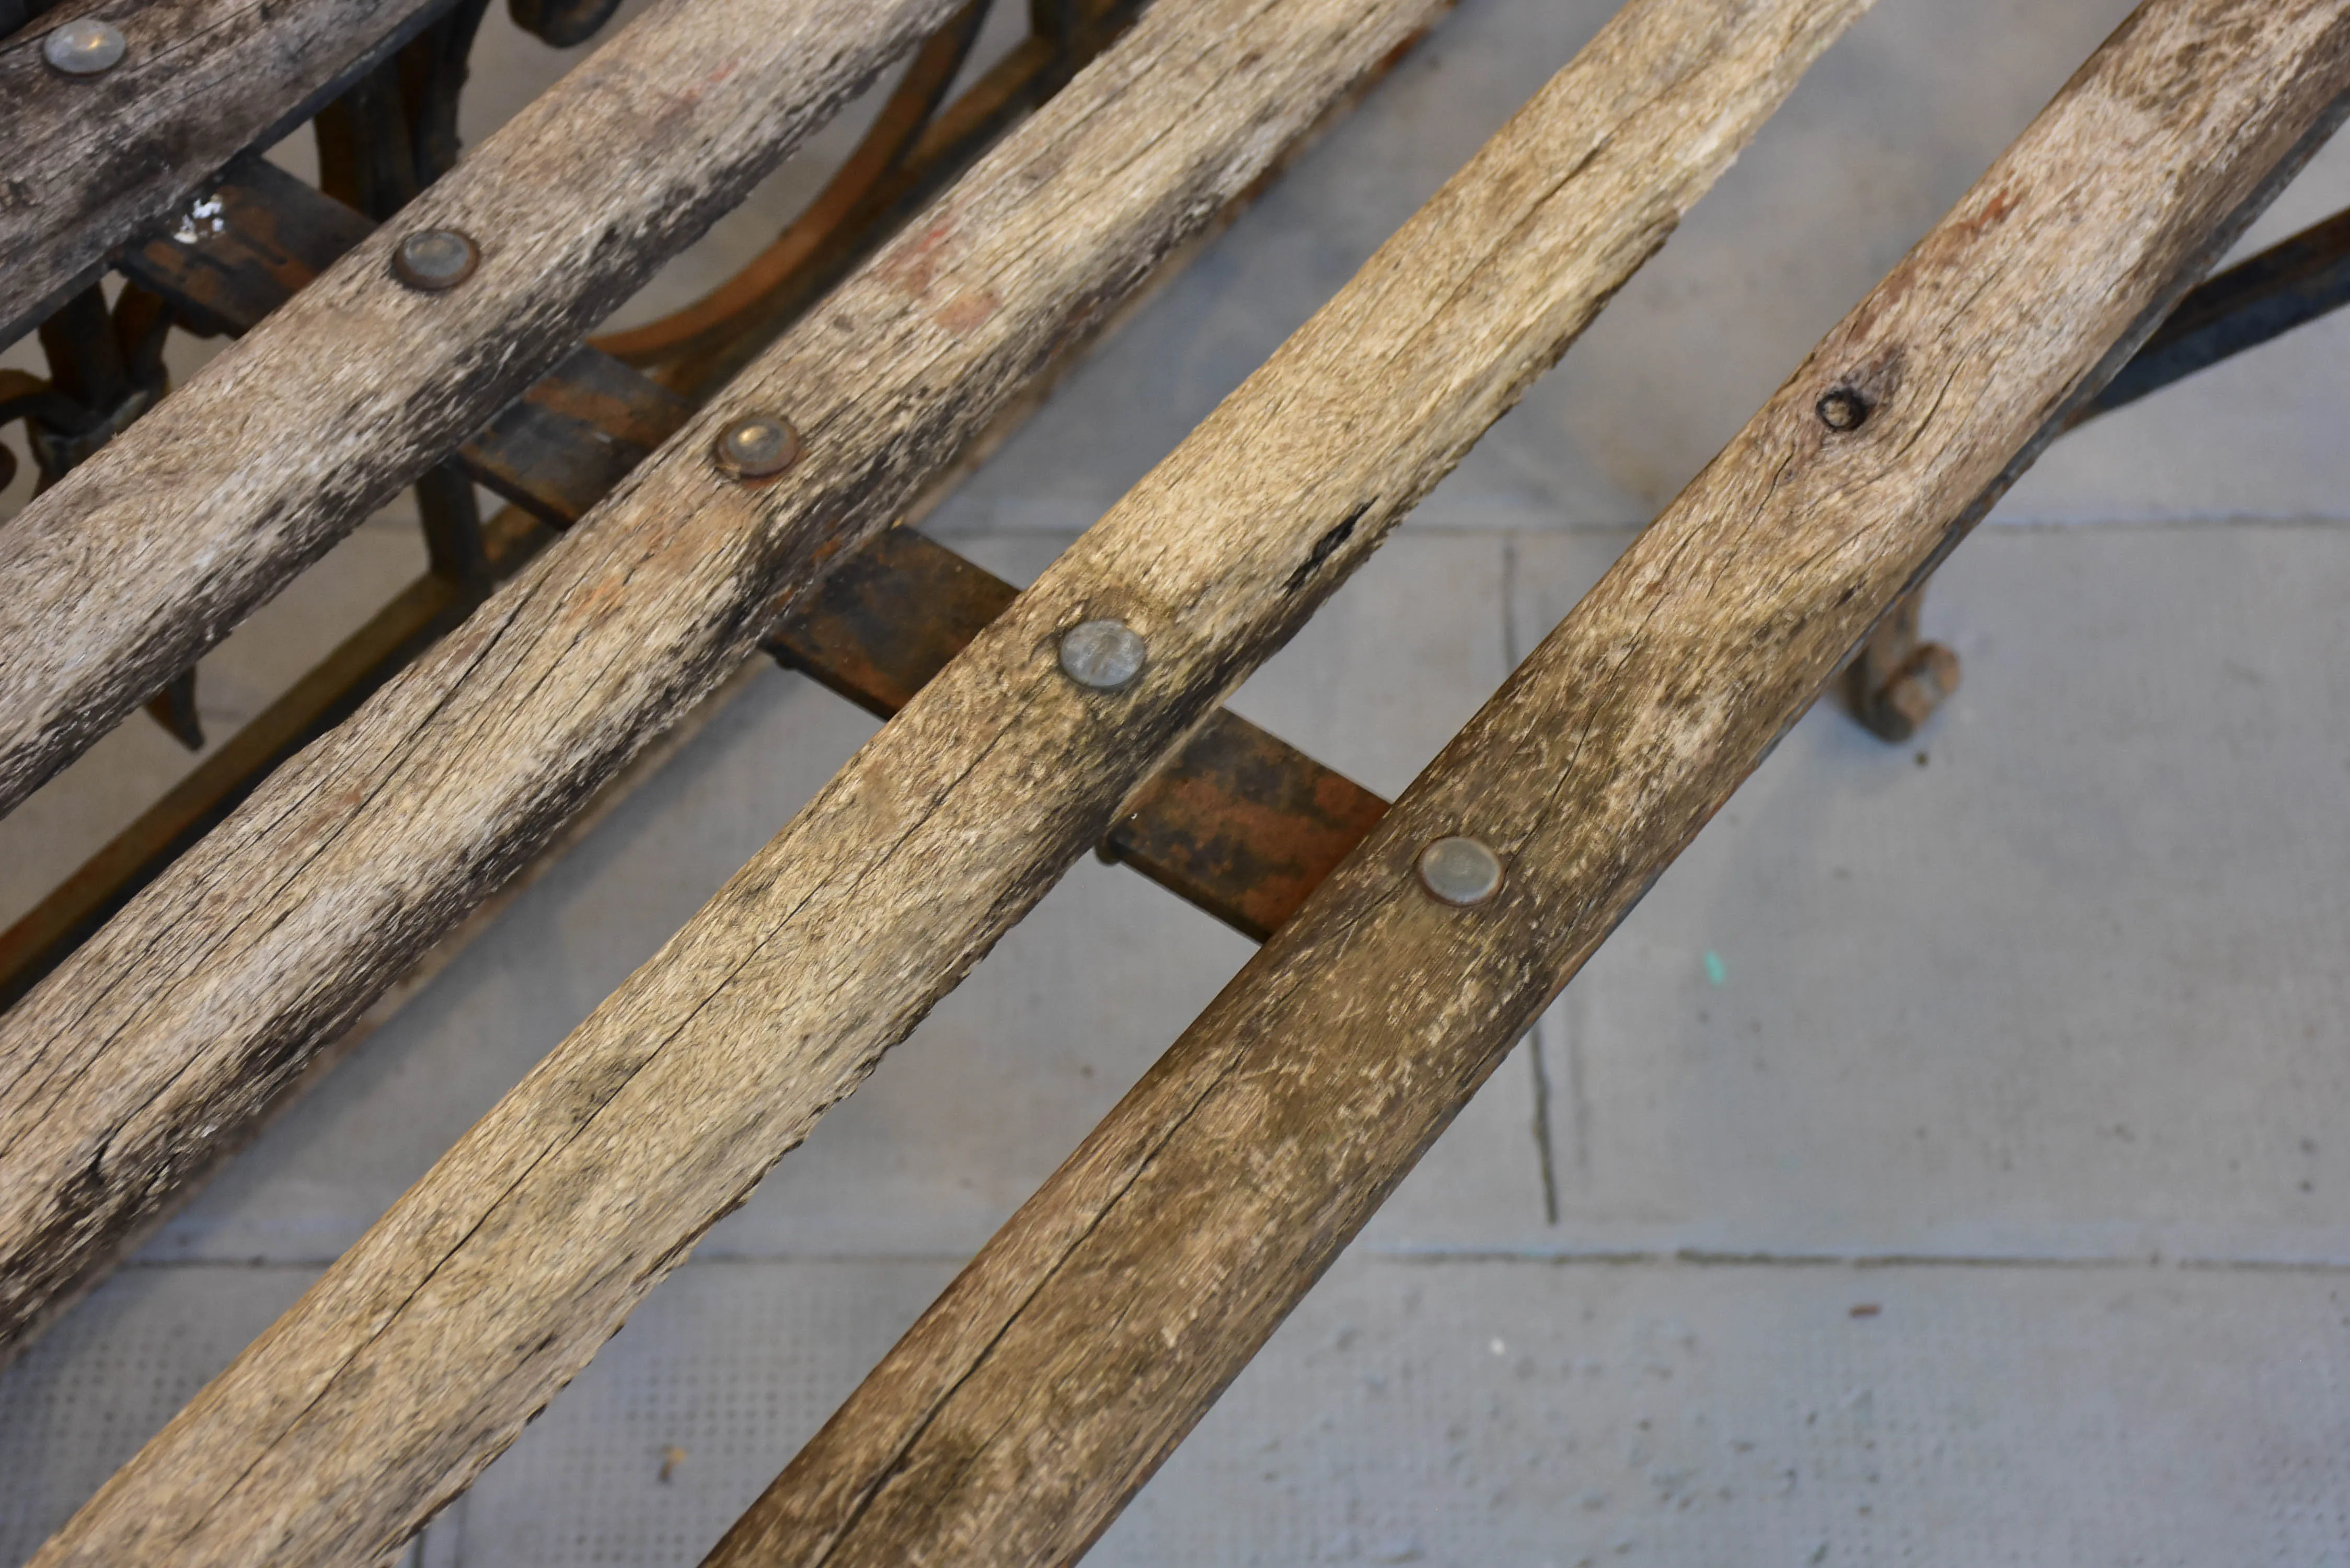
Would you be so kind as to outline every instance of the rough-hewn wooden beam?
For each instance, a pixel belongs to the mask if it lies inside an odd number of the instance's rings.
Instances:
[[[430,732],[360,739],[367,719],[293,798],[327,787],[365,808],[338,824],[264,802],[208,851],[187,857],[157,902],[131,909],[57,984],[42,1023],[0,1020],[0,1354],[3,1361],[107,1269],[325,1060],[347,1018],[381,1016],[380,995],[414,964],[436,962],[479,921],[465,912],[571,830],[555,827],[635,775],[686,701],[658,683],[665,672],[691,681],[730,657],[723,639],[758,618],[763,598],[788,599],[827,554],[844,550],[899,508],[928,506],[1033,409],[1083,347],[1128,312],[1404,54],[1414,30],[1333,99],[1315,98],[1385,31],[1339,48],[1267,125],[1235,114],[1121,189],[1120,223],[1096,228],[1053,269],[1003,285],[1004,334],[963,337],[948,367],[976,368],[961,384],[924,353],[941,340],[935,321],[904,313],[901,275],[858,292],[875,333],[860,344],[858,322],[779,348],[777,386],[849,379],[889,418],[851,429],[829,474],[759,509],[722,510],[681,535],[658,509],[599,524],[616,542],[572,578],[578,598],[542,595],[556,618],[625,595],[641,560],[715,562],[698,598],[663,606],[688,650],[671,665],[671,642],[588,642],[581,657],[641,662],[641,680],[598,683],[588,696],[534,662],[478,671],[465,657],[414,677],[432,683],[400,711],[444,711]],[[1024,175],[1073,138],[1066,129],[1033,139],[968,196],[968,209],[1023,234],[1054,223],[1052,203],[1072,192]],[[386,780],[462,768],[477,787],[465,812],[431,822],[406,815]],[[927,286],[941,300],[986,274],[993,252],[941,260]],[[1451,0],[1384,0],[1375,15],[1433,19]],[[225,943],[185,940],[189,918],[214,921]],[[895,451],[905,464],[875,476],[864,458]],[[1283,145],[1277,137],[1320,103],[1321,119]],[[934,384],[968,398],[924,411]],[[341,853],[313,860],[313,832],[334,838]],[[725,565],[745,551],[761,569],[729,577]],[[380,917],[353,923],[315,915],[351,908]],[[254,864],[304,873],[255,878]]]
[[[197,657],[398,489],[444,456],[572,350],[583,335],[955,5],[953,0],[660,0],[286,306],[0,531],[0,810],[5,810]],[[479,244],[479,267],[466,282],[440,293],[413,290],[392,276],[393,247],[421,229],[457,229]]]
[[[290,131],[447,8],[447,0],[307,0],[297,5],[253,0],[103,0],[92,6],[60,6],[0,43],[0,347],[15,341],[70,293],[94,280],[115,247],[176,215],[231,157]],[[44,62],[43,45],[57,25],[88,17],[116,26],[127,45],[120,63],[96,76],[66,75]]]
[[[287,769],[0,1023],[0,1343],[11,1348],[297,1076],[316,1051],[682,709],[750,655],[776,600],[808,583],[819,560],[879,528],[991,435],[1171,250],[1222,221],[1317,121],[1384,68],[1447,0],[1284,0],[1274,5],[1181,0],[1172,20],[1135,38],[1066,91],[734,389],[753,406],[770,399],[804,424],[810,455],[784,481],[753,488],[718,483],[710,472],[708,420],[455,639],[417,664],[369,709]]]
[[[1126,794],[1363,558],[1667,236],[1861,0],[1638,0],[1374,258],[1344,291],[924,691],[688,927],[500,1104],[36,1559],[43,1567],[165,1557],[175,1563],[300,1563],[383,1550],[464,1483],[584,1364],[650,1288],[1100,836]],[[1284,117],[1386,50],[1412,19],[1370,0],[1166,0],[1024,130],[1045,139],[980,168],[1015,190],[1156,189],[1156,161],[1270,151]],[[751,551],[654,553],[660,533],[691,533],[683,518],[754,504],[705,470],[660,460],[622,489],[603,516],[647,515],[600,597],[551,551],[448,655],[588,697],[627,680],[660,696],[695,641],[665,617],[757,568]],[[867,354],[909,292],[941,335],[920,337],[931,385],[962,386],[956,337],[1007,326],[1016,279],[1062,265],[1121,202],[1048,201],[1049,227],[1016,230],[951,199],[818,314]],[[803,494],[859,452],[879,400],[773,363],[727,398],[722,419],[766,397],[804,421],[808,457],[770,496]],[[405,824],[476,811],[474,774],[513,746],[512,700],[491,711],[380,701],[386,731],[451,722],[480,740],[443,769],[397,779],[388,805]],[[1139,677],[1116,691],[1082,688],[1061,673],[1060,634],[1086,619],[1118,617],[1149,640]],[[328,777],[298,765],[284,811],[353,810]],[[518,613],[561,592],[586,602],[507,646]],[[330,832],[306,836],[301,877],[341,851]]]
[[[1071,1562],[1107,1527],[1590,953],[1808,704],[1879,613],[1967,530],[2229,233],[2281,161],[2290,165],[2350,80],[2350,8],[2337,0],[2154,0],[2124,27],[1943,223],[1817,348],[1792,379],[1627,554],[1392,808],[1389,815],[931,1309],[709,1558],[704,1568]],[[1426,845],[1471,835],[1499,856],[1500,890],[1469,908],[1430,897],[1415,870]]]

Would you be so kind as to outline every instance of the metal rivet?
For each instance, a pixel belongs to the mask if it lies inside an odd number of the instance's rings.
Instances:
[[[412,288],[431,292],[452,289],[472,276],[478,265],[480,253],[475,242],[463,233],[450,229],[426,229],[409,234],[394,248],[393,269],[400,280]]]
[[[1082,686],[1103,691],[1118,690],[1128,684],[1141,670],[1149,649],[1143,638],[1119,620],[1105,618],[1084,622],[1064,634],[1059,644],[1058,660],[1066,676]]]
[[[1490,898],[1501,887],[1503,868],[1496,855],[1482,842],[1468,836],[1449,836],[1430,842],[1419,857],[1418,868],[1422,884],[1431,895],[1447,903],[1465,907],[1480,904]]]
[[[1856,389],[1841,387],[1825,393],[1815,405],[1815,410],[1820,421],[1834,431],[1846,432],[1858,428],[1869,417],[1870,407],[1865,397]]]
[[[740,479],[764,479],[782,473],[795,462],[802,451],[802,441],[795,428],[780,416],[765,413],[742,417],[723,427],[713,442],[713,456],[721,469]]]
[[[43,47],[44,57],[50,66],[62,73],[77,76],[97,75],[107,71],[122,60],[128,46],[124,36],[118,28],[99,19],[86,17],[67,24],[47,34]]]

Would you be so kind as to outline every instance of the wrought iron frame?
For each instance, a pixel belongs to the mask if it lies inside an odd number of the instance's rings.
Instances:
[[[0,937],[0,1009],[10,1006],[308,741],[339,722],[602,494],[971,161],[1118,36],[1143,0],[1030,0],[1027,37],[953,99],[993,1],[971,0],[917,49],[863,139],[813,202],[725,284],[657,321],[595,339],[416,485],[431,566]],[[44,489],[159,400],[167,389],[161,344],[173,327],[203,337],[242,334],[456,162],[457,106],[486,0],[460,0],[316,117],[321,179],[317,191],[250,154],[225,171],[213,193],[222,233],[200,248],[155,235],[113,258],[123,279],[111,307],[96,284],[69,299],[38,328],[50,376],[0,370],[0,424],[22,418]],[[1127,863],[1255,940],[1267,937],[1378,820],[1387,803],[1276,739],[1224,715],[1143,791],[1102,847],[1103,858]],[[879,715],[892,713],[1011,600],[1012,588],[906,527],[847,561],[769,639],[770,654]],[[2201,285],[2075,423],[2121,406],[2350,302],[2350,213],[2321,223]],[[1956,655],[1919,637],[1923,583],[1888,614],[1853,660],[1846,683],[1855,717],[1886,741],[1905,741],[1959,683]],[[507,0],[516,24],[557,47],[582,43],[608,20],[619,0]],[[155,695],[149,711],[191,749],[203,748],[192,669]],[[29,0],[0,0],[0,36],[42,10]],[[510,503],[485,519],[475,502],[477,482]],[[0,484],[14,464],[0,447]]]

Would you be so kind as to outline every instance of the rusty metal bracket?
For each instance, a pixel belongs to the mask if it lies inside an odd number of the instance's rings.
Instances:
[[[463,576],[503,577],[590,507],[686,419],[699,397],[780,332],[795,316],[1047,92],[1063,44],[1031,38],[928,123],[886,182],[864,190],[848,222],[830,216],[782,290],[761,289],[759,308],[728,322],[744,336],[713,358],[662,365],[674,390],[591,347],[583,347],[452,455],[450,466],[515,504],[482,526],[479,555],[467,566],[463,539],[434,543],[436,570],[412,585],[1,937],[0,1009],[12,1003],[246,795],[283,760],[342,718],[465,612],[477,587]],[[205,200],[203,219],[132,248],[117,265],[140,289],[168,306],[172,320],[200,334],[234,336],[251,328],[374,228],[364,215],[250,154],[232,166]],[[1101,47],[1138,8],[1131,0],[1082,0],[1084,47]],[[11,398],[64,413],[46,382],[19,387],[0,380],[0,418]],[[1224,917],[1261,936],[1283,911],[1240,902]],[[1172,857],[1139,847],[1135,861],[1172,887],[1183,874]],[[1375,799],[1346,784],[1336,796],[1356,809]],[[950,84],[933,76],[931,93]]]
[[[1241,718],[1221,711],[1129,800],[1102,847],[1103,858],[1131,867],[1255,940],[1268,938],[1386,812],[1386,801]],[[832,570],[805,605],[791,609],[764,646],[773,657],[884,719],[895,712],[1013,601],[1018,590],[910,527],[882,533]]]

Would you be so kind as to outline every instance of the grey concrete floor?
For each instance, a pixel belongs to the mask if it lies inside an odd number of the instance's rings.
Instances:
[[[2065,440],[1940,574],[1927,618],[1965,659],[1966,687],[1913,744],[1887,748],[1825,703],[1802,723],[1653,892],[1093,1554],[1110,1564],[2350,1564],[2350,680],[2339,611],[2350,593],[2349,458],[2334,414],[2350,322],[2324,323]],[[1881,0],[1609,314],[1234,705],[1374,788],[1397,792],[1836,317],[1962,190],[2128,7],[2119,0]],[[691,1564],[975,1249],[1245,960],[1247,944],[1129,873],[1086,861],[730,1220],[420,1544],[423,1565]],[[19,1561],[788,817],[873,727],[797,677],[769,671],[0,1382],[0,1563]],[[1592,0],[1467,0],[1419,56],[1076,378],[931,524],[993,568],[1024,581],[1169,449],[1599,24]],[[207,664],[208,713],[224,730],[421,559],[403,524],[373,524]],[[136,722],[0,827],[11,917],[186,763]],[[2324,155],[2247,243],[2265,244],[2350,199],[2350,145]],[[510,105],[550,66],[508,36],[484,72]],[[676,269],[671,297],[724,264],[737,235]]]

